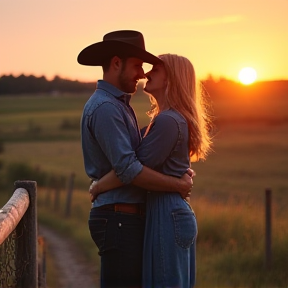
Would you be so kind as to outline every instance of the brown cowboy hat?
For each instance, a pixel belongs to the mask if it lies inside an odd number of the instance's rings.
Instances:
[[[144,38],[142,34],[138,31],[126,30],[122,30],[118,31],[114,31],[104,35],[102,42],[98,42],[88,46],[81,51],[78,56],[77,60],[79,64],[93,66],[102,66],[103,62],[115,56],[124,57],[122,56],[139,58],[144,62],[152,64],[157,64],[162,62],[159,58],[146,51],[145,48]]]

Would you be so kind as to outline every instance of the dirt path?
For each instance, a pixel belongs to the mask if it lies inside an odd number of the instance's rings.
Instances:
[[[57,267],[62,277],[59,280],[60,288],[95,288],[99,287],[98,285],[92,277],[92,275],[95,275],[95,269],[89,267],[79,252],[79,248],[75,244],[63,237],[59,235],[52,230],[46,227],[40,226],[39,229],[39,235],[43,236],[48,247],[49,252],[55,260]]]

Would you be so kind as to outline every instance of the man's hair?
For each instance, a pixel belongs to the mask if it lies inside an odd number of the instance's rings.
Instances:
[[[110,63],[112,58],[108,57],[110,58],[103,59],[102,66],[103,71],[104,73],[108,71],[110,66]]]
[[[125,69],[126,61],[129,57],[126,55],[116,54],[118,55],[116,55],[103,59],[102,66],[103,71],[104,73],[108,71],[110,66],[111,61],[114,56],[118,56],[123,62],[124,66]]]

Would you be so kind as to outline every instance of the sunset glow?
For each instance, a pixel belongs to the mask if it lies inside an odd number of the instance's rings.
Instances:
[[[206,0],[198,2],[183,0],[177,2],[158,1],[148,0],[143,4],[135,5],[129,0],[121,0],[121,6],[117,0],[105,1],[99,6],[98,1],[89,0],[77,1],[64,0],[58,1],[48,1],[30,0],[24,1],[16,0],[17,4],[13,1],[0,1],[0,36],[1,42],[0,65],[0,75],[26,75],[45,76],[50,79],[57,75],[63,78],[90,82],[102,78],[102,67],[90,67],[79,65],[76,60],[79,52],[85,47],[93,43],[102,41],[104,34],[114,30],[128,29],[141,31],[144,35],[146,49],[153,54],[173,53],[185,56],[190,59],[194,66],[198,78],[205,79],[209,75],[219,78],[223,77],[238,82],[237,75],[240,68],[251,65],[257,70],[257,80],[269,80],[288,79],[288,52],[287,21],[288,1],[272,0],[263,1],[259,0],[244,1],[240,0]]]

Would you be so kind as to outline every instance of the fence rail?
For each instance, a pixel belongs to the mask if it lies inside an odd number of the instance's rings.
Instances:
[[[37,189],[37,185],[35,181],[17,181],[14,183],[15,188],[13,195],[0,211],[0,287],[3,288],[25,287],[30,288],[34,288],[38,287],[38,257],[37,222],[37,199],[36,195]]]

